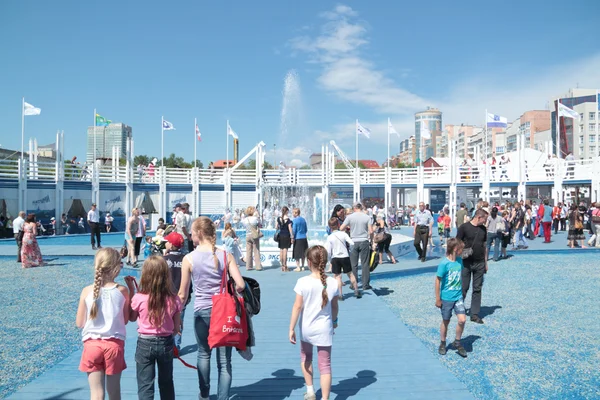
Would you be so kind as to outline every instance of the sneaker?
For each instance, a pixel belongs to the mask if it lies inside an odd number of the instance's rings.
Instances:
[[[362,295],[360,291],[356,290],[355,291],[355,295],[357,299],[363,298],[362,297]]]
[[[258,266],[254,269],[257,271],[262,271],[263,270],[262,266]]]
[[[477,315],[472,315],[470,319],[472,323],[473,322],[479,324],[484,324],[484,321]]]
[[[303,268],[299,267],[298,267],[293,271],[298,272],[302,272]]]
[[[446,355],[447,351],[445,343],[440,343],[438,350],[438,353],[441,355]]]
[[[96,246],[92,246],[92,250],[97,250],[97,247]]]
[[[373,289],[372,286],[368,285],[367,284],[364,288],[363,286],[363,290],[371,290]]]
[[[316,400],[317,398],[315,393],[310,393],[312,394],[306,393],[304,395],[304,400]]]
[[[453,346],[457,351],[457,352],[461,357],[465,358],[467,357],[467,353],[463,346],[459,343],[455,342],[454,341]]]
[[[102,246],[100,245],[97,246],[98,249],[102,249]]]

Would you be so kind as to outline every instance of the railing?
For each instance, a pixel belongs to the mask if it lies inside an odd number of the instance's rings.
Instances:
[[[491,185],[500,182],[518,182],[520,178],[526,181],[553,182],[556,174],[563,180],[590,180],[597,171],[593,159],[567,161],[563,159],[552,158],[547,160],[540,159],[531,166],[527,165],[521,170],[517,160],[501,165],[484,165],[458,166],[456,170],[457,183],[472,183],[481,184],[485,179],[489,179]],[[284,170],[265,170],[262,176],[256,177],[256,170],[231,170],[231,184],[247,184],[254,185],[261,181],[263,185],[282,186],[297,185],[314,186],[342,184],[353,185],[355,180],[355,170],[337,169],[331,170],[324,178],[322,170],[300,169],[291,168]],[[195,180],[202,184],[225,184],[225,171],[221,169],[210,170],[206,169],[198,169],[197,181],[193,176],[195,169],[165,168],[165,183],[192,184]],[[33,162],[23,160],[25,179],[31,180],[56,181],[56,162]],[[92,181],[94,173],[93,166],[79,165],[66,163],[58,179],[66,181]],[[452,172],[449,167],[425,167],[422,172],[423,184],[450,184]],[[100,182],[127,182],[127,166],[99,166],[98,177]],[[419,168],[391,169],[391,183],[416,185],[420,180]],[[387,174],[385,169],[360,169],[359,174],[359,184],[385,185]],[[134,183],[161,183],[161,168],[152,169],[132,169],[132,175]],[[19,179],[19,160],[0,160],[0,179]]]
[[[18,179],[19,175],[19,164],[18,160],[0,160],[0,178],[11,178]]]
[[[256,170],[236,170],[231,171],[231,184],[251,184],[255,185],[257,181],[256,174]]]
[[[360,171],[360,184],[385,184],[386,178],[386,173],[385,169],[371,169],[367,170],[362,168]]]
[[[99,170],[99,181],[104,182],[127,183],[127,170],[126,166],[119,166],[113,170],[112,166],[102,166]]]
[[[423,170],[423,177],[424,183],[443,183],[450,182],[451,178],[451,170],[447,167],[425,167]]]
[[[342,169],[334,169],[329,176],[329,184],[354,184],[354,170]]]
[[[210,169],[199,169],[199,182],[202,184],[224,184],[224,170],[220,169],[208,170]]]
[[[323,171],[321,170],[304,169],[300,169],[296,171],[297,175],[297,182],[299,185],[312,186],[319,186],[323,185]]]
[[[403,169],[392,169],[391,174],[391,182],[399,184],[417,184],[419,178],[418,173],[418,168],[405,168]]]

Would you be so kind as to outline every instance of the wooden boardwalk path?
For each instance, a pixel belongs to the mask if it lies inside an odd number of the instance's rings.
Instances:
[[[331,399],[473,399],[465,386],[440,363],[431,350],[426,348],[373,292],[368,290],[360,300],[350,297],[340,304],[339,326],[335,335],[332,356],[333,386]],[[257,346],[253,349],[254,359],[248,362],[233,351],[233,379],[231,399],[301,399],[305,389],[300,367],[299,347],[290,344],[287,336],[290,312],[294,298],[293,288],[297,279],[305,273],[282,273],[276,270],[249,273],[260,281],[262,293],[262,312],[254,318]],[[8,398],[16,400],[35,399],[74,399],[81,400],[90,398],[86,375],[78,371],[80,356],[79,350],[52,367],[39,377]],[[136,323],[130,323],[127,328],[126,359],[128,366],[122,376],[122,399],[137,399],[137,387],[135,373]],[[185,367],[175,359],[174,377],[177,399],[197,399],[199,391],[196,371]],[[183,358],[193,365],[196,359],[196,347],[193,331],[192,307],[188,306],[183,337]],[[382,266],[377,272],[387,272],[421,266],[431,267],[435,261],[417,265],[415,260],[402,260],[399,264]],[[217,371],[213,355],[211,398],[216,398],[216,383]],[[316,371],[315,388],[319,387]]]

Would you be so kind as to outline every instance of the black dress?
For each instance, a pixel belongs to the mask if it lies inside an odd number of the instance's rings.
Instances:
[[[291,245],[290,226],[292,225],[292,222],[289,218],[284,221],[280,218],[277,219],[277,224],[280,230],[278,246],[279,249],[290,249]]]

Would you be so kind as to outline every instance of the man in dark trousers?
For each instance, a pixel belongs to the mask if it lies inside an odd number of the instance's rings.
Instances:
[[[99,213],[96,209],[96,205],[97,204],[93,203],[88,213],[87,217],[88,225],[90,226],[91,236],[91,244],[93,250],[101,249],[101,237],[99,219]],[[96,249],[95,239],[96,239],[98,245]]]
[[[456,238],[462,240],[465,245],[465,250],[463,254],[471,252],[469,256],[463,258],[463,267],[461,275],[463,300],[465,299],[468,292],[471,280],[473,280],[473,284],[470,313],[470,321],[481,324],[484,323],[479,315],[481,304],[481,293],[484,275],[488,270],[487,258],[488,260],[486,241],[487,243],[487,231],[485,224],[489,213],[483,209],[478,209],[471,221],[460,226],[457,233]]]
[[[419,209],[414,216],[414,246],[419,256],[419,261],[425,262],[426,258],[426,253],[429,236],[431,233],[433,222],[433,218],[431,212],[425,209],[425,205],[422,201],[419,205]]]

